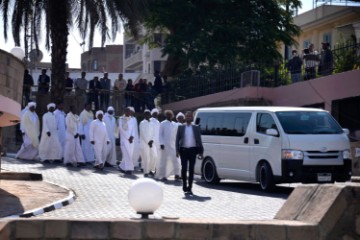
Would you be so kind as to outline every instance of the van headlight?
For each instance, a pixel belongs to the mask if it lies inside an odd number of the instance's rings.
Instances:
[[[304,156],[303,152],[298,150],[282,150],[282,159],[287,159],[287,160],[291,159],[298,160],[303,160]]]
[[[344,150],[343,152],[342,150],[342,155],[343,159],[351,159],[351,157],[350,150]]]

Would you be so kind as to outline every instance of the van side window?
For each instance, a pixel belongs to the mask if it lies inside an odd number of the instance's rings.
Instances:
[[[273,118],[270,114],[266,113],[258,113],[257,116],[257,122],[256,126],[257,132],[265,134],[267,129],[274,129],[278,130],[276,126],[275,122]]]
[[[197,117],[197,122],[200,127],[202,135],[208,135],[229,136],[244,136],[250,120],[251,113],[227,112],[228,113],[215,112],[217,113],[199,113]]]

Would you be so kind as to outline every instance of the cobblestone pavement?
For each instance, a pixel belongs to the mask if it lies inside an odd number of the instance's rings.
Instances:
[[[163,203],[152,218],[178,218],[230,220],[268,220],[273,218],[286,200],[293,189],[290,185],[280,186],[272,193],[265,193],[260,190],[259,185],[234,181],[223,181],[217,185],[210,185],[203,182],[197,175],[193,187],[194,196],[190,197],[183,194],[181,183],[170,179],[166,183],[159,182],[163,189],[164,193]],[[91,166],[81,168],[67,167],[60,164],[43,164],[39,162],[20,160],[5,156],[2,160],[1,168],[8,170],[22,172],[42,173],[45,181],[68,187],[76,193],[76,199],[74,203],[60,209],[37,216],[35,218],[66,218],[91,219],[138,218],[138,216],[128,203],[127,193],[132,183],[143,176],[140,172],[128,177],[121,173],[115,168],[108,168],[103,172],[94,171]]]

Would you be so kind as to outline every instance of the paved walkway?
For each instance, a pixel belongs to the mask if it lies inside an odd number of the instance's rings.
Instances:
[[[39,162],[19,160],[5,156],[2,160],[1,167],[7,171],[41,173],[43,175],[44,181],[67,187],[75,193],[75,201],[65,207],[36,216],[35,218],[57,218],[96,219],[135,218],[139,217],[128,203],[127,194],[130,187],[134,180],[144,177],[140,173],[130,176],[124,175],[114,168],[108,168],[103,172],[95,172],[91,166],[82,168],[66,167],[60,164],[43,164]],[[267,220],[273,218],[286,200],[293,188],[289,186],[278,187],[274,193],[265,193],[259,190],[258,184],[243,183],[236,181],[225,181],[218,185],[208,185],[197,176],[193,188],[195,196],[185,197],[182,191],[181,183],[170,179],[167,183],[159,182],[163,189],[164,193],[163,203],[152,218],[160,218],[164,217],[175,218],[210,219],[225,220]],[[43,194],[49,194],[44,189]]]

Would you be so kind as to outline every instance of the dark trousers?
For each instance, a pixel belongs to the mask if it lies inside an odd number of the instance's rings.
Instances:
[[[186,191],[191,191],[193,182],[194,172],[195,161],[196,161],[197,150],[196,146],[191,148],[180,148],[181,168],[181,172],[183,184],[183,190]],[[187,171],[189,165],[189,169],[188,186],[187,183]]]

